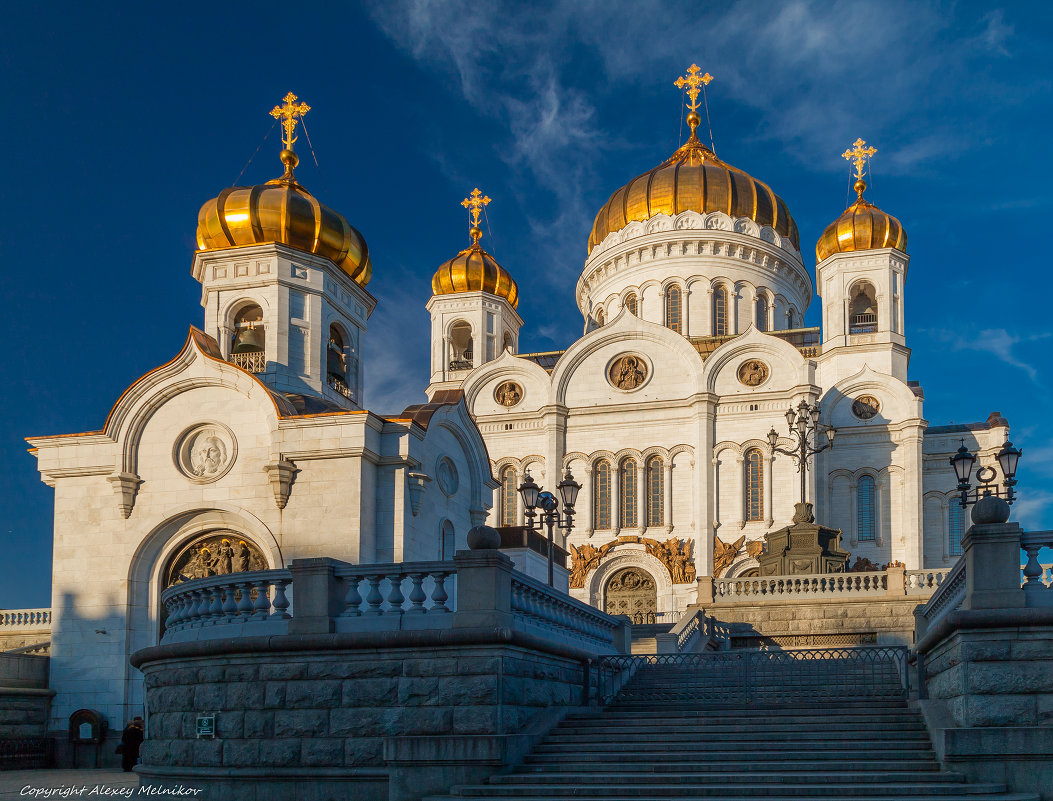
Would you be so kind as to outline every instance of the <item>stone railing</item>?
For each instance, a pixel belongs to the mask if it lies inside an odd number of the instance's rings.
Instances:
[[[22,630],[45,630],[50,629],[52,620],[51,609],[47,608],[39,608],[37,609],[17,609],[0,611],[0,632],[16,632]]]
[[[616,637],[623,624],[615,618],[549,587],[523,574],[517,574],[511,578],[511,599],[510,608],[514,621],[526,630],[539,629],[548,636],[572,645],[584,640],[606,652],[616,652],[615,643]]]
[[[916,638],[929,629],[939,619],[960,607],[965,596],[966,586],[966,572],[964,559],[959,559],[946,576],[924,606],[915,612],[916,626]]]
[[[168,614],[162,644],[244,636],[437,630],[472,627],[507,628],[594,654],[626,652],[629,640],[627,626],[621,621],[515,570],[511,560],[496,550],[460,551],[452,561],[353,565],[328,558],[294,560],[288,569],[240,573],[191,580],[166,589],[161,597]]]
[[[231,353],[229,362],[251,373],[261,373],[266,372],[267,361],[264,351],[249,351],[251,352]]]
[[[927,596],[939,587],[951,568],[920,570],[905,570],[901,567],[891,567],[883,571],[856,572],[844,573],[714,579],[713,584],[714,602],[725,603],[740,601],[749,603],[762,600],[805,599],[815,600],[880,596]]]
[[[286,591],[293,579],[289,570],[266,570],[195,579],[175,585],[163,591],[161,600],[167,612],[163,642],[200,638],[183,636],[195,630],[223,627],[216,636],[236,636],[228,627],[236,625],[245,629],[244,633],[279,633],[284,631],[284,623],[291,617],[288,611],[290,604]]]
[[[1021,570],[1022,586],[1027,607],[1053,607],[1053,565],[1042,565],[1038,559],[1039,552],[1044,548],[1053,548],[1053,531],[1037,531],[1023,533],[1020,539],[1020,547],[1027,555],[1027,561]]]

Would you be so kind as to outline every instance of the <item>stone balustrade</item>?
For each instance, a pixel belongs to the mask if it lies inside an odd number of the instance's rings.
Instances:
[[[966,580],[965,559],[960,559],[949,572],[929,599],[927,603],[916,612],[916,635],[919,636],[929,629],[934,623],[949,613],[959,608],[964,600],[966,589]]]
[[[1039,552],[1044,548],[1053,548],[1053,531],[1025,532],[1021,537],[1020,546],[1027,556],[1027,561],[1022,569],[1022,588],[1025,594],[1026,606],[1032,608],[1053,607],[1053,565],[1042,565],[1038,559]]]
[[[37,609],[14,609],[0,611],[0,631],[4,632],[31,629],[49,629],[52,621],[51,608],[39,608]]]
[[[343,607],[339,613],[341,618],[357,618],[364,617],[396,619],[403,615],[448,614],[456,610],[455,592],[456,566],[452,561],[337,566],[334,574],[346,587]]]
[[[741,600],[752,603],[760,599],[820,599],[855,598],[871,596],[922,596],[932,594],[940,585],[951,569],[905,570],[901,567],[891,567],[883,571],[824,574],[715,579],[713,583],[715,601],[726,603]]]
[[[286,591],[293,579],[289,570],[266,570],[236,573],[192,580],[175,585],[163,591],[161,600],[167,612],[163,642],[172,642],[203,637],[193,636],[193,632],[208,629],[218,629],[213,636],[222,637],[234,636],[239,633],[252,634],[283,633],[291,616],[288,611],[291,604]],[[242,631],[229,630],[230,625],[241,627]]]
[[[613,653],[619,650],[615,647],[616,635],[624,625],[617,619],[566,595],[553,591],[550,587],[523,574],[516,574],[511,581],[511,598],[510,607],[514,620],[528,630],[532,628],[539,629],[550,637],[571,642],[584,640],[603,651]]]
[[[906,570],[904,578],[906,595],[910,596],[915,595],[932,595],[951,572],[952,568],[934,568],[936,569],[912,570]]]

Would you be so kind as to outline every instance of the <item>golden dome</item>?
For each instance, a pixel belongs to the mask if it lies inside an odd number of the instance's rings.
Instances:
[[[476,241],[472,245],[441,265],[436,271],[432,280],[432,295],[441,295],[472,291],[482,291],[507,299],[514,309],[518,304],[518,287],[508,271],[499,265]]]
[[[340,214],[322,204],[295,180],[293,171],[300,160],[292,150],[296,120],[310,109],[306,104],[296,104],[297,97],[290,92],[284,99],[285,106],[276,106],[271,115],[282,121],[284,146],[280,158],[286,169],[282,177],[257,186],[228,188],[202,206],[198,214],[197,242],[199,251],[276,242],[329,259],[362,287],[369,283],[372,270],[366,243],[361,234]]]
[[[674,215],[689,210],[701,213],[720,211],[732,217],[747,217],[762,225],[769,226],[799,247],[798,229],[783,200],[764,183],[717,158],[714,153],[703,145],[694,132],[696,118],[691,118],[692,132],[689,140],[666,161],[634,179],[614,193],[596,216],[588,244],[589,252],[609,234],[620,230],[631,221],[645,221],[658,214]]]
[[[907,236],[899,220],[863,199],[862,195],[867,185],[859,178],[854,187],[857,192],[857,200],[826,228],[816,245],[817,263],[836,253],[885,248],[893,248],[906,253]]]
[[[473,291],[482,291],[507,299],[514,309],[518,304],[518,288],[510,273],[498,264],[496,260],[478,245],[482,232],[479,226],[479,219],[482,209],[492,201],[476,187],[460,204],[469,210],[471,220],[470,233],[472,244],[453,258],[443,263],[436,271],[432,280],[432,295],[442,295]]]

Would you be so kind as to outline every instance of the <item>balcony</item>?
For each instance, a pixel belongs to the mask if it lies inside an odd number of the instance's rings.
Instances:
[[[232,353],[229,358],[229,362],[251,373],[264,373],[266,370],[266,357],[264,351],[254,351],[252,352]]]
[[[850,335],[875,333],[877,330],[877,317],[876,313],[865,313],[852,315],[850,319]]]
[[[328,386],[349,400],[354,401],[354,392],[348,386],[342,378],[331,374],[328,378]]]

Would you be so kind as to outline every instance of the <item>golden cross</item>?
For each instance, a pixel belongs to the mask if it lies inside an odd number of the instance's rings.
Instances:
[[[690,99],[688,106],[689,110],[695,111],[700,107],[697,102],[697,98],[701,90],[700,87],[706,85],[714,79],[708,72],[701,76],[698,74],[701,70],[696,64],[692,64],[687,71],[688,74],[679,78],[675,81],[675,85],[679,88],[689,87],[687,93]]]
[[[843,158],[855,164],[855,176],[857,180],[862,179],[864,174],[864,166],[877,151],[873,146],[867,147],[865,141],[860,138],[853,143],[853,148],[845,151],[842,155]]]
[[[277,105],[270,111],[270,115],[276,119],[282,121],[283,130],[282,139],[285,149],[292,150],[293,143],[297,140],[295,133],[298,118],[302,118],[311,108],[305,103],[297,103],[298,97],[290,91],[283,99],[284,105]]]
[[[478,188],[474,188],[469,197],[462,200],[461,205],[469,210],[472,222],[470,233],[474,245],[481,237],[482,233],[479,227],[479,219],[482,209],[491,202],[491,198],[482,194]]]

